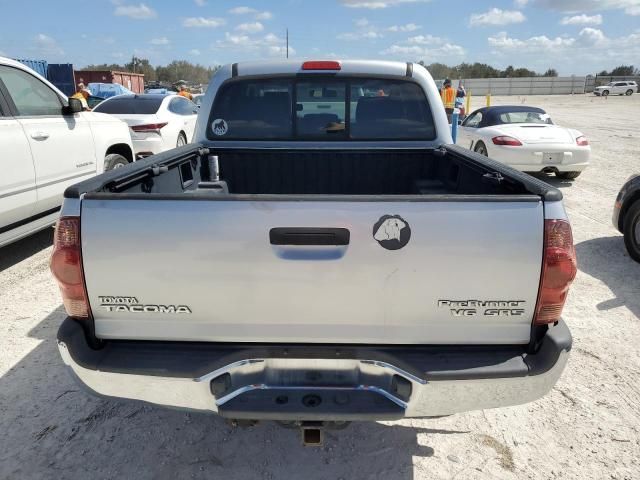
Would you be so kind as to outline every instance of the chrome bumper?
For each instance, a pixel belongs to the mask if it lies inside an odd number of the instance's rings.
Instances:
[[[541,398],[553,387],[564,369],[569,355],[569,347],[553,353],[553,360],[539,362],[545,365],[540,373],[506,377],[430,379],[428,375],[419,376],[384,361],[360,359],[278,358],[249,358],[233,362],[204,375],[190,378],[177,376],[110,372],[84,367],[74,360],[65,341],[59,339],[58,344],[64,363],[70,367],[75,377],[94,393],[104,396],[138,400],[161,406],[207,411],[234,418],[290,420],[375,420],[446,415],[460,412],[521,404]]]

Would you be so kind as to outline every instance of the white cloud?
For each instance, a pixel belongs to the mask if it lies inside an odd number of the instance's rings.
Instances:
[[[240,51],[253,54],[256,56],[268,55],[273,56],[286,56],[286,47],[285,40],[272,33],[267,34],[259,37],[242,34],[234,34],[226,31],[224,40],[219,40],[212,45],[212,49],[227,49],[235,51]],[[292,56],[295,54],[295,50],[290,44],[289,49],[289,55]]]
[[[590,27],[585,27],[575,36],[548,37],[544,35],[525,38],[513,38],[502,32],[488,38],[489,45],[493,48],[492,56],[497,62],[501,58],[510,63],[516,54],[519,63],[524,64],[531,68],[542,70],[554,65],[568,74],[593,73],[600,70],[612,68],[623,63],[628,63],[630,58],[636,58],[640,56],[640,29],[629,35],[613,38],[607,37],[602,30]]]
[[[125,16],[134,19],[138,20],[142,20],[151,19],[157,17],[157,12],[143,3],[136,5],[127,5],[121,4],[116,6],[114,13],[117,16]]]
[[[352,41],[366,39],[378,39],[384,37],[377,32],[373,30],[367,30],[369,31],[355,32],[350,32],[338,34],[336,37],[337,39],[342,40]]]
[[[244,6],[240,6],[230,9],[228,12],[235,15],[254,15],[255,20],[270,20],[273,16],[272,12],[266,11],[260,11],[256,9],[250,7]]]
[[[197,6],[202,7],[203,7],[207,5],[207,1],[205,0],[194,0],[194,2]]]
[[[602,15],[598,14],[591,16],[584,14],[572,16],[571,17],[567,16],[563,17],[561,21],[561,25],[598,25],[602,24]]]
[[[365,27],[369,25],[369,20],[365,18],[361,18],[356,20],[355,19],[354,23],[356,26],[361,28]]]
[[[56,40],[49,36],[42,33],[39,33],[34,39],[34,50],[40,54],[44,56],[51,55],[60,55],[64,54],[64,50],[59,46]]]
[[[514,5],[517,7],[522,8],[526,6],[529,2],[531,0],[514,0]]]
[[[229,10],[229,13],[238,15],[247,14],[257,13],[256,9],[245,6],[238,6],[240,7],[236,7]]]
[[[409,57],[416,59],[422,59],[430,62],[445,59],[450,63],[458,60],[462,60],[466,52],[462,46],[449,42],[447,39],[427,34],[410,37],[404,42],[399,44],[394,44],[380,52],[381,55],[399,57],[405,60]]]
[[[388,31],[393,32],[410,32],[415,31],[423,27],[420,26],[413,23],[409,23],[405,25],[394,25],[390,27],[387,28]]]
[[[378,9],[382,9],[402,4],[411,3],[420,3],[425,2],[430,0],[340,0],[340,2],[343,6],[351,8]]]
[[[183,26],[189,28],[216,28],[225,25],[226,21],[222,18],[212,17],[207,18],[203,17],[191,17],[183,19]]]
[[[193,49],[189,51],[189,54],[193,56],[199,56],[201,54],[200,50],[196,49]]]
[[[501,25],[520,23],[524,22],[526,18],[520,11],[514,10],[504,10],[497,8],[493,8],[486,12],[478,14],[472,14],[469,22],[470,26]]]
[[[564,47],[570,46],[575,43],[575,39],[567,37],[560,37],[550,38],[545,35],[531,37],[525,40],[509,37],[506,32],[500,32],[493,36],[488,37],[488,42],[490,46],[503,50],[525,52],[545,52]]]
[[[552,10],[571,13],[575,12],[601,10],[599,11],[622,9],[627,15],[640,15],[640,0],[532,0],[536,6]]]
[[[253,22],[255,23],[244,23],[239,25],[234,29],[236,30],[244,33],[253,34],[258,33],[264,30],[264,27],[262,23],[258,22]]]
[[[150,40],[150,43],[153,45],[169,45],[170,43],[169,39],[166,37],[160,37],[158,38],[154,38]]]

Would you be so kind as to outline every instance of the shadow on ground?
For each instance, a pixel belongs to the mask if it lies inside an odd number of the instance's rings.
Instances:
[[[222,475],[226,478],[346,478],[376,478],[413,479],[415,457],[428,457],[436,455],[446,461],[444,454],[418,442],[418,433],[433,436],[469,433],[464,432],[372,423],[356,423],[344,430],[327,432],[323,448],[302,447],[299,430],[286,430],[269,421],[247,429],[231,427],[222,419],[213,415],[180,412],[134,403],[120,402],[90,397],[72,381],[59,356],[55,340],[56,331],[65,315],[60,306],[28,334],[43,341],[0,379],[0,474],[0,478],[131,478],[142,479],[211,478]]]
[[[579,269],[606,284],[613,294],[613,298],[602,302],[595,306],[600,310],[607,310],[625,305],[636,317],[640,317],[640,265],[632,260],[626,252],[622,236],[596,238],[582,242],[576,245],[576,250]]]
[[[557,188],[568,188],[573,186],[575,180],[566,180],[558,178],[555,174],[540,172],[530,174],[530,175],[551,185]]]
[[[1,248],[0,249],[0,272],[1,272],[30,257],[40,251],[47,248],[52,245],[54,228],[47,228],[43,230],[25,238]]]

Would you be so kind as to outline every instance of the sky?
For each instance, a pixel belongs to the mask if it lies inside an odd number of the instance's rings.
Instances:
[[[438,0],[181,0],[177,1],[141,0],[28,0],[16,1],[0,0],[3,21],[0,31],[0,56],[46,60],[51,63],[72,63],[77,67],[102,63],[124,63],[134,56],[147,58],[155,65],[165,64],[175,59],[184,59],[207,66],[256,59],[282,58],[286,55],[285,31],[289,30],[289,58],[354,58],[436,62],[454,65],[464,62],[484,62],[501,69],[509,65],[527,67],[540,72],[553,67],[562,75],[594,73],[623,64],[640,65],[640,0],[486,0],[464,1]]]

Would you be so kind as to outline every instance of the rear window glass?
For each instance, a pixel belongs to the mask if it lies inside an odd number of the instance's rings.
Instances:
[[[99,104],[93,111],[97,112],[112,114],[124,114],[145,115],[157,113],[164,98],[165,97],[149,97],[140,96],[136,97],[121,97],[123,98],[114,97]]]
[[[553,124],[548,114],[543,112],[521,111],[515,111],[513,112],[509,112],[501,113],[499,116],[501,123],[507,124],[514,123],[525,123],[548,124]]]
[[[216,138],[231,139],[286,139],[292,136],[292,87],[291,82],[272,81],[250,81],[248,82],[237,82],[226,86],[216,98],[213,118],[210,124],[209,128]]]
[[[299,79],[236,81],[225,86],[217,94],[209,124],[209,138],[216,140],[246,139],[289,140],[321,139],[326,140],[399,140],[403,139],[422,140],[435,139],[436,133],[429,105],[420,85],[407,81],[383,79],[341,79],[320,77]]]
[[[429,105],[422,89],[419,85],[407,82],[383,80],[352,81],[351,88],[350,130],[352,139],[435,139],[435,129]]]

